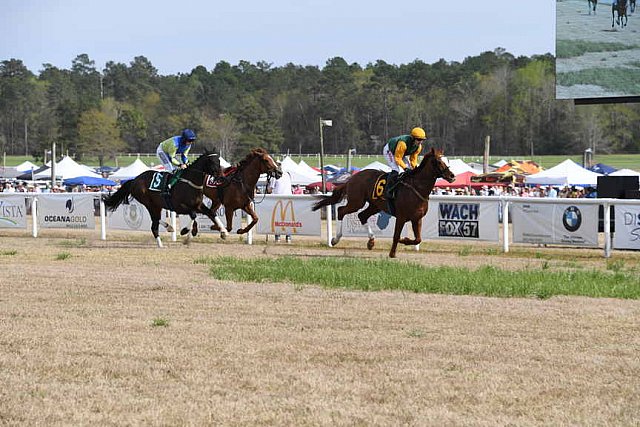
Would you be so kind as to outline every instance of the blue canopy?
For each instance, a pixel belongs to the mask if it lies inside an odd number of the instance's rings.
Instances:
[[[70,186],[77,185],[98,186],[105,185],[112,186],[116,185],[116,182],[108,179],[102,178],[93,177],[85,176],[81,176],[73,178],[65,179],[62,184]]]
[[[589,170],[598,173],[606,175],[607,175],[618,170],[612,167],[601,163],[597,163],[587,169]]]

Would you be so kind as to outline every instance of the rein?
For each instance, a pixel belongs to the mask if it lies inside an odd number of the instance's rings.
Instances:
[[[424,202],[426,202],[429,200],[429,196],[428,195],[425,197],[421,195],[415,187],[410,184],[406,183],[405,181],[401,181],[400,184],[405,186],[414,192],[414,193],[418,198]]]

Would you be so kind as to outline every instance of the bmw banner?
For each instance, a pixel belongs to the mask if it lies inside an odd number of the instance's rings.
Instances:
[[[27,224],[27,211],[25,201],[25,197],[22,195],[11,195],[0,197],[0,228],[26,228]]]
[[[598,205],[574,204],[569,200],[565,203],[558,198],[553,204],[529,202],[512,202],[510,209],[513,227],[513,243],[541,244],[552,244],[591,247],[598,247]]]
[[[95,229],[94,201],[95,195],[88,193],[61,193],[57,194],[47,194],[38,196],[38,205],[37,214],[39,227],[47,228],[88,229]]]
[[[640,206],[636,205],[615,205],[614,210],[615,208],[615,233],[613,233],[613,248],[618,249],[633,249],[640,250]]]

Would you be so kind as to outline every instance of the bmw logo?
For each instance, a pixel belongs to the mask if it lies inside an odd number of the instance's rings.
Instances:
[[[575,232],[580,228],[582,220],[580,210],[575,206],[570,206],[564,211],[563,218],[563,224],[566,229],[571,232]]]

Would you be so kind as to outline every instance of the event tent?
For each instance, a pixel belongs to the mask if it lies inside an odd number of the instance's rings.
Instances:
[[[616,171],[616,168],[607,165],[602,163],[597,163],[587,169],[590,170],[590,171],[606,175],[608,175]]]
[[[468,187],[472,186],[471,177],[477,175],[471,171],[465,171],[455,176],[455,181],[452,183],[450,183],[444,179],[440,178],[436,180],[435,187],[447,188],[461,188]],[[472,183],[475,185],[478,183]]]
[[[28,161],[26,161],[15,167],[16,170],[23,173],[38,169],[38,166]]]
[[[458,175],[464,172],[472,172],[475,174],[482,173],[482,170],[477,170],[473,168],[460,159],[450,159],[452,160],[447,159],[446,161],[448,165],[450,170],[454,175]]]
[[[593,186],[597,186],[597,177],[602,175],[588,170],[582,167],[570,159],[568,159],[549,169],[543,171],[539,173],[527,176],[525,183],[532,185],[544,185]]]
[[[289,173],[291,177],[291,181],[292,185],[306,185],[317,182],[321,178],[321,174],[309,167],[310,169],[302,168],[294,161],[288,156],[282,160],[280,165],[282,170]]]
[[[131,164],[125,167],[121,168],[110,176],[110,179],[123,181],[135,178],[142,173],[148,170],[152,169],[148,166],[138,158]]]
[[[60,177],[64,180],[81,176],[84,176],[98,178],[102,176],[94,172],[89,168],[80,164],[79,164],[66,155],[64,158],[55,164],[56,171],[56,177]],[[51,169],[49,168],[33,175],[35,179],[43,179],[50,178],[51,174]]]
[[[386,172],[390,172],[391,168],[387,165],[378,161],[375,161],[361,168],[361,170],[365,170],[369,169],[380,170]]]
[[[72,186],[76,185],[99,186],[105,185],[108,186],[112,186],[116,185],[116,182],[112,180],[100,177],[79,176],[74,178],[64,179],[63,184],[64,185]]]
[[[628,169],[621,169],[616,171],[609,174],[609,176],[640,176],[640,172],[638,172],[634,170]]]

